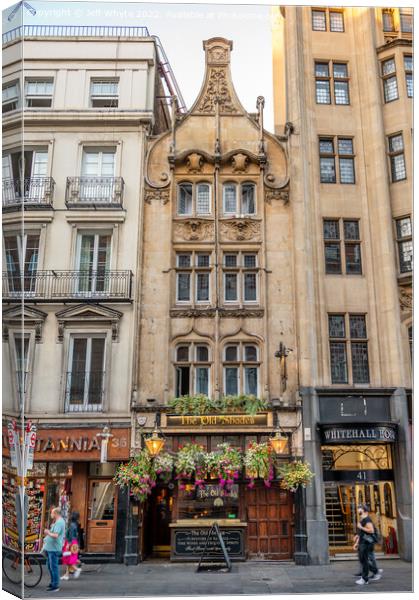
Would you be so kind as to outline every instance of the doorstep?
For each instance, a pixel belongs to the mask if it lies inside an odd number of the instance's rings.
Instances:
[[[330,561],[358,561],[358,557],[357,554],[351,553],[343,553],[336,556],[330,556]],[[389,554],[379,553],[375,552],[375,556],[377,560],[400,560],[400,556],[397,554]]]

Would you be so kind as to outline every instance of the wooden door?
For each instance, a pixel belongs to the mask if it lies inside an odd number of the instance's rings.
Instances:
[[[116,510],[116,499],[115,486],[112,479],[102,479],[98,480],[90,480],[89,485],[88,520],[87,525],[87,552],[113,553],[115,548]]]
[[[280,489],[279,484],[275,482],[269,489],[262,483],[257,483],[253,489],[246,488],[247,539],[248,557],[275,560],[286,560],[292,558],[293,554],[294,517],[293,512],[293,502],[291,494],[284,490]]]

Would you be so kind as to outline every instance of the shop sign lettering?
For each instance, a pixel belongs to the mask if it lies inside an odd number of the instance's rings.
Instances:
[[[73,437],[68,437],[55,439],[51,437],[46,438],[38,438],[36,442],[36,452],[71,452],[75,451],[82,452],[89,452],[101,449],[101,442],[99,438],[95,436],[90,438],[85,436]],[[127,440],[124,438],[114,438],[109,443],[114,448],[127,446]]]
[[[267,425],[267,413],[261,413],[263,414],[251,415],[242,414],[218,415],[167,415],[167,426],[186,427],[194,426],[203,427],[209,427],[220,426],[224,427],[235,426]]]
[[[208,529],[183,529],[174,531],[174,542],[172,545],[172,557],[199,558],[205,548],[209,555],[220,556],[221,550],[217,537],[213,534],[208,541]],[[244,552],[243,535],[243,530],[239,529],[227,529],[221,528],[221,533],[228,555],[233,558],[243,557]]]
[[[391,443],[396,441],[396,431],[394,426],[385,426],[373,425],[366,427],[355,427],[351,428],[343,427],[331,427],[323,426],[322,430],[324,442],[329,443],[358,442],[361,441],[378,441]]]

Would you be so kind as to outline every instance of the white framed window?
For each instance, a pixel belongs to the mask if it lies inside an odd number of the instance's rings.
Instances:
[[[36,292],[37,277],[40,235],[40,231],[29,231],[25,234],[9,232],[4,234],[5,259],[9,295],[13,295],[22,296],[22,291],[26,297],[34,296]]]
[[[92,107],[101,108],[118,108],[119,92],[119,78],[92,78],[90,85],[90,102]]]
[[[27,78],[25,81],[25,106],[32,108],[46,108],[52,106],[53,92],[54,82],[52,78],[47,78],[43,79],[39,78]]]
[[[102,292],[106,295],[108,293],[110,281],[109,275],[111,256],[111,245],[112,237],[111,233],[105,232],[79,232],[77,237],[76,252],[76,267],[77,271],[76,288],[76,292],[81,294],[84,297]]]
[[[204,343],[196,342],[191,343],[187,342],[178,345],[175,349],[175,358],[174,362],[175,374],[175,396],[178,397],[187,395],[200,394],[210,397],[211,393],[211,364],[210,349],[208,345]]]
[[[259,350],[258,345],[246,342],[238,342],[225,345],[223,356],[223,373],[224,391],[225,395],[230,395],[234,396],[242,394],[258,396],[259,392],[259,373],[260,369]]]
[[[258,257],[256,252],[225,252],[223,258],[224,303],[256,303],[259,301],[258,266]]]
[[[198,182],[194,183],[190,182],[180,182],[177,187],[177,214],[181,216],[189,216],[196,215],[205,216],[211,214],[211,205],[212,201],[211,194],[211,184],[207,182]]]
[[[15,366],[14,373],[18,405],[21,408],[25,406],[25,400],[27,395],[30,375],[30,334],[21,332],[13,332],[13,343],[14,365]]]
[[[106,334],[84,335],[76,334],[70,337],[68,365],[66,374],[65,401],[65,412],[94,412],[103,410],[105,387],[105,354]]]
[[[20,87],[18,81],[14,81],[3,85],[2,92],[2,112],[4,113],[9,112],[18,108],[20,104]]]
[[[256,185],[252,182],[244,182],[240,184],[233,182],[227,182],[223,184],[223,213],[226,215],[251,215],[256,214]]]
[[[176,255],[176,303],[186,303],[207,304],[211,302],[210,278],[211,270],[210,258],[211,254],[206,252],[195,251],[191,252],[178,252]]]
[[[104,202],[112,200],[115,195],[116,147],[102,148],[85,147],[83,149],[79,195],[81,201],[100,201]]]

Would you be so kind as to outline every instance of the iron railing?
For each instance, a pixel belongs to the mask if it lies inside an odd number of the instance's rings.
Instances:
[[[124,185],[124,181],[122,177],[93,177],[84,176],[80,177],[67,177],[66,192],[66,204],[68,208],[91,207],[91,206],[107,208],[118,208],[122,207]]]
[[[43,300],[52,302],[100,300],[113,301],[130,301],[132,293],[132,272],[128,270],[82,270],[78,271],[62,270],[47,270],[33,272],[22,276],[18,273],[3,272],[3,283],[2,287],[3,301],[8,302],[23,299],[37,301]]]
[[[70,371],[66,373],[65,408],[66,412],[95,412],[102,411],[104,391],[105,371]]]
[[[94,25],[90,26],[76,25],[23,25],[6,32],[2,36],[2,43],[5,44],[20,38],[31,37],[126,37],[133,38],[150,37],[148,28],[144,26],[106,26]]]
[[[26,208],[52,208],[55,180],[51,177],[32,177],[30,178],[15,179],[9,178],[3,179],[2,184],[2,203],[3,209],[15,209],[23,207]]]

